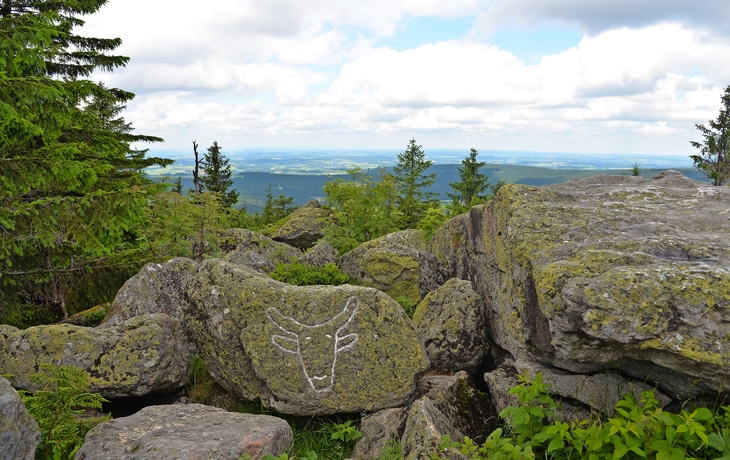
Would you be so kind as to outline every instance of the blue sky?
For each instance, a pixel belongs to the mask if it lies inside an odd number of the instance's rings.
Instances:
[[[698,139],[694,126],[718,115],[722,90],[730,83],[730,69],[725,59],[730,53],[730,11],[725,0],[686,1],[682,0],[379,0],[209,0],[203,10],[190,0],[112,0],[98,13],[87,18],[84,34],[123,38],[119,52],[132,58],[127,68],[94,75],[108,84],[137,93],[124,115],[139,132],[165,137],[164,150],[187,149],[193,139],[206,146],[216,140],[229,150],[248,148],[402,149],[412,137],[426,148],[521,150],[589,153],[692,154],[689,141]]]

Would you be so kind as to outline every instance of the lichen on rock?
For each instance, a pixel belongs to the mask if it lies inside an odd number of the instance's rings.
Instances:
[[[414,391],[417,379],[428,368],[428,360],[413,325],[396,302],[377,290],[353,286],[292,286],[278,282],[246,267],[233,265],[219,260],[210,260],[203,263],[189,293],[193,305],[186,311],[186,322],[211,373],[222,386],[246,399],[261,399],[262,403],[281,412],[304,415],[367,411],[400,405]]]

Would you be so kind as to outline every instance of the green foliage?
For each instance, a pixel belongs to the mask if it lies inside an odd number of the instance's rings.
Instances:
[[[326,200],[331,212],[326,231],[326,239],[343,254],[362,243],[398,230],[397,224],[401,215],[397,205],[398,193],[394,176],[387,173],[383,168],[379,168],[379,180],[375,180],[369,173],[362,171],[359,167],[347,171],[352,180],[346,180],[339,178],[327,182],[323,189],[326,196]]]
[[[41,364],[42,372],[31,377],[34,382],[43,385],[44,389],[32,393],[25,391],[20,392],[24,403],[30,414],[37,422],[41,431],[41,440],[36,451],[36,459],[48,459],[61,460],[72,459],[82,444],[86,433],[96,425],[109,419],[109,416],[95,417],[83,416],[87,410],[100,410],[105,399],[97,394],[88,393],[89,381],[88,374],[83,370],[69,366],[56,367],[50,364]]]
[[[693,160],[696,167],[713,181],[713,185],[722,186],[730,177],[730,85],[728,85],[721,97],[722,107],[716,120],[709,120],[708,127],[701,124],[694,125],[702,134],[703,142],[690,141],[691,145],[700,150],[699,154],[690,156]]]
[[[389,440],[381,456],[381,460],[403,460],[404,458],[402,450],[402,445],[399,438],[395,436]]]
[[[236,218],[238,211],[221,205],[218,194],[205,192],[188,197],[174,192],[161,192],[150,199],[146,220],[146,224],[141,231],[142,243],[140,250],[145,252],[140,257],[153,261],[161,261],[180,256],[200,260],[204,257],[220,255],[217,243],[220,233],[230,227],[230,223]]]
[[[107,55],[121,44],[121,40],[83,37],[74,33],[74,27],[83,25],[82,16],[95,13],[106,0],[35,2],[4,0],[0,9],[0,179],[0,265],[0,280],[4,293],[3,309],[22,304],[51,310],[63,319],[67,316],[66,295],[69,280],[78,275],[85,276],[92,270],[117,263],[110,260],[134,245],[135,232],[143,222],[145,202],[160,186],[149,183],[142,171],[146,166],[171,164],[169,160],[146,157],[146,152],[132,148],[133,143],[162,141],[157,137],[134,135],[131,125],[119,116],[134,94],[86,80],[96,69],[110,71],[127,63],[128,57]]]
[[[415,312],[417,306],[420,302],[404,297],[400,296],[395,299],[400,305],[403,309],[407,316],[412,319]]]
[[[417,227],[421,232],[426,241],[430,241],[441,226],[449,217],[444,213],[439,205],[428,208],[425,215],[422,220],[418,223]]]
[[[437,194],[430,192],[425,192],[426,188],[432,185],[435,181],[436,173],[425,174],[432,164],[432,160],[425,160],[425,154],[421,145],[417,145],[415,139],[412,139],[404,152],[398,155],[398,163],[394,168],[394,174],[399,194],[397,202],[401,217],[399,224],[400,229],[415,228],[421,220]]]
[[[479,152],[475,148],[471,148],[469,156],[461,161],[463,167],[458,168],[460,178],[459,182],[450,183],[449,186],[454,190],[455,194],[447,194],[452,200],[454,207],[462,207],[469,208],[480,199],[485,200],[486,196],[481,194],[489,189],[490,185],[488,176],[479,172],[479,169],[487,163],[479,162],[475,159]]]
[[[355,282],[346,273],[342,272],[336,264],[332,263],[328,263],[321,267],[310,267],[297,261],[289,264],[281,264],[277,265],[274,271],[269,274],[273,279],[296,286],[319,285],[339,285],[348,283],[352,284]]]
[[[204,174],[200,179],[203,189],[218,194],[222,206],[227,207],[231,207],[237,203],[239,195],[236,190],[229,190],[233,184],[231,177],[231,168],[228,159],[221,152],[221,147],[215,141],[208,149],[201,164]]]
[[[641,174],[641,169],[638,163],[634,163],[634,164],[632,167],[632,176],[640,176]]]
[[[480,447],[467,437],[463,443],[453,443],[447,436],[442,441],[442,449],[457,449],[472,460],[491,459],[587,459],[591,460],[646,459],[668,460],[673,459],[730,459],[730,406],[722,407],[714,413],[708,408],[697,408],[692,411],[682,410],[677,414],[664,411],[652,391],[642,392],[639,399],[628,393],[615,405],[615,415],[604,420],[600,418],[571,422],[562,422],[554,418],[555,411],[561,407],[547,393],[547,385],[543,384],[541,373],[531,382],[523,376],[521,384],[509,391],[520,400],[520,406],[506,408],[499,414],[507,423],[506,427],[495,430]]]
[[[293,458],[301,458],[305,459],[316,458],[331,460],[343,460],[349,457],[355,442],[361,435],[351,421],[339,422],[333,422],[323,418],[311,418],[302,426],[295,423],[292,427],[294,436]]]

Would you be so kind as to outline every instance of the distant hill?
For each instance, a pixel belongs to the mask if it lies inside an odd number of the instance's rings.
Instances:
[[[300,206],[314,199],[324,199],[322,190],[325,183],[338,177],[347,178],[343,175],[280,174],[263,172],[242,172],[234,176],[234,187],[239,191],[240,199],[238,207],[245,205],[249,212],[260,212],[266,200],[266,192],[269,185],[275,198],[282,194],[287,197],[294,197],[294,204]],[[486,173],[493,184],[502,179],[506,182],[537,186],[563,182],[568,180],[589,177],[599,174],[627,175],[631,173],[630,169],[614,170],[573,170],[514,165],[489,164],[481,168],[481,172]],[[458,165],[454,164],[432,165],[428,172],[436,173],[436,183],[428,190],[440,194],[442,200],[448,199],[446,193],[453,192],[448,183],[459,181]],[[705,175],[693,168],[676,168],[693,180],[706,181]],[[641,176],[652,177],[665,169],[643,169]],[[184,188],[192,188],[192,175],[182,175]]]

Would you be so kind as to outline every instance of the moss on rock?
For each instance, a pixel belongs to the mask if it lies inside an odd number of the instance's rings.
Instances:
[[[262,403],[281,412],[305,415],[367,411],[400,405],[414,391],[418,377],[428,368],[428,361],[413,325],[396,302],[377,290],[347,285],[297,287],[278,282],[247,268],[216,260],[203,262],[189,293],[193,305],[186,311],[186,322],[211,373],[225,388],[247,399],[261,398]]]

